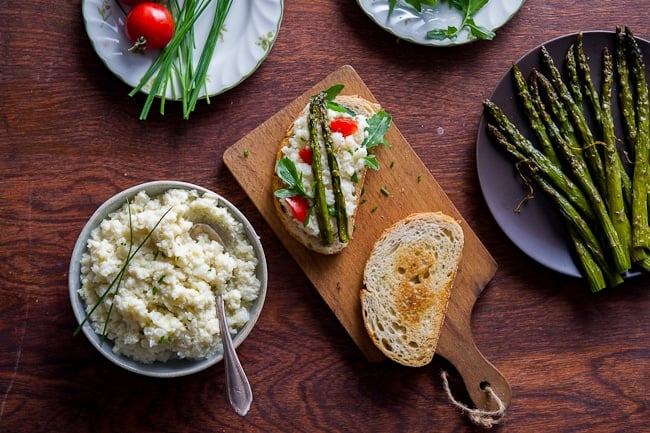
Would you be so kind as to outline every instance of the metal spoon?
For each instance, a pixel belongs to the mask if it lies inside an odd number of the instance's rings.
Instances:
[[[216,294],[216,301],[219,322],[223,345],[227,395],[230,405],[237,414],[244,417],[249,411],[253,398],[251,387],[246,375],[236,353],[228,327],[223,298],[221,294]],[[207,224],[201,223],[195,223],[190,230],[190,236],[196,240],[200,234],[204,234],[210,239],[221,243],[227,251],[228,246],[214,228]]]

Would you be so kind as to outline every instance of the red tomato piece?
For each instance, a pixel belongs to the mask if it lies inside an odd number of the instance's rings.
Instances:
[[[292,212],[294,217],[300,222],[304,222],[307,216],[309,208],[309,203],[307,199],[301,196],[293,196],[285,199],[285,201],[290,208]]]
[[[311,165],[312,163],[313,156],[313,152],[311,148],[307,147],[308,148],[303,148],[299,150],[299,156],[303,162],[304,162]]]
[[[353,134],[357,131],[358,127],[356,122],[353,118],[342,117],[341,118],[337,118],[333,120],[330,124],[330,128],[332,132],[339,132],[345,137]]]
[[[125,31],[131,42],[135,44],[133,48],[140,49],[156,50],[165,47],[172,37],[174,33],[174,20],[169,10],[163,5],[149,1],[137,5],[128,13],[125,23]]]

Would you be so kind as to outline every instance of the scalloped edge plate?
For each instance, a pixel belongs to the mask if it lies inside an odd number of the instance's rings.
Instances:
[[[582,278],[581,274],[573,259],[562,220],[550,201],[541,193],[536,193],[534,199],[527,202],[519,214],[514,211],[519,202],[526,196],[527,192],[515,170],[512,160],[503,152],[493,144],[486,131],[487,118],[483,115],[480,121],[477,138],[476,157],[478,176],[483,195],[490,211],[497,223],[509,239],[525,254],[542,265],[563,274]],[[525,113],[520,108],[510,69],[509,68],[489,98],[499,106],[526,137],[533,139],[534,134],[529,126]],[[564,56],[570,44],[574,42],[578,33],[572,33],[547,41],[530,51],[516,62],[523,74],[527,77],[533,67],[545,71],[540,59],[540,48],[545,46],[553,58],[557,66],[561,68],[564,63]],[[614,31],[583,31],[583,46],[589,62],[594,83],[598,89],[602,85],[600,75],[602,50],[606,47],[614,53]],[[618,98],[614,96],[612,103],[617,136],[622,138],[622,128],[620,121]],[[647,73],[650,57],[650,42],[644,40],[635,35],[646,61]],[[616,96],[618,87],[615,82],[613,89]],[[631,272],[628,276],[636,275]]]
[[[455,39],[435,40],[426,38],[427,31],[437,29],[445,29],[450,26],[459,26],[463,20],[459,11],[445,3],[430,7],[426,7],[422,12],[418,12],[403,1],[399,1],[389,17],[389,0],[356,0],[363,10],[374,22],[385,30],[400,38],[420,45],[433,46],[456,46],[479,40],[480,39],[471,38],[467,29],[463,29]],[[526,0],[490,0],[474,17],[476,24],[494,31],[506,24],[521,8]]]
[[[256,71],[269,54],[279,32],[283,14],[283,0],[241,0],[233,2],[222,33],[216,48],[208,71],[206,87],[201,93],[201,97],[217,95],[235,87]],[[114,74],[131,87],[135,87],[161,51],[157,50],[141,54],[127,52],[131,44],[123,31],[125,16],[115,0],[82,0],[82,9],[86,30],[93,46],[99,57]],[[216,5],[213,1],[195,23],[195,35],[197,42],[195,50],[194,62],[198,62],[199,56],[210,28]],[[170,100],[178,100],[172,89],[168,87],[165,97]],[[145,85],[142,91],[149,94],[149,85]],[[129,6],[123,6],[127,12]]]

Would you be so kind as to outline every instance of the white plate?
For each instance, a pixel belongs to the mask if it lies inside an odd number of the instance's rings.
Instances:
[[[427,32],[436,29],[445,29],[450,26],[459,26],[463,20],[459,11],[450,7],[448,3],[440,3],[434,7],[424,7],[421,13],[401,0],[398,0],[393,12],[389,15],[389,0],[356,0],[366,14],[382,28],[400,38],[420,45],[439,46],[450,46],[468,43],[478,39],[471,38],[467,29],[463,29],[455,39],[435,40],[426,38]],[[506,23],[516,14],[523,4],[525,0],[491,0],[473,17],[476,24],[494,31],[501,27]]]
[[[235,87],[254,72],[268,55],[278,34],[283,13],[283,0],[235,0],[224,24],[224,29],[216,47],[207,75],[207,95],[213,96]],[[125,16],[115,0],[82,0],[82,11],[87,32],[95,50],[101,59],[113,73],[130,86],[135,87],[161,51],[157,50],[141,54],[128,52],[128,48],[132,45],[124,33]],[[216,5],[213,1],[195,24],[195,35],[197,43],[194,59],[197,62],[209,30]],[[169,87],[166,95],[167,99],[177,99]],[[144,92],[148,93],[149,87],[145,85]],[[205,89],[200,96],[207,96]],[[123,6],[127,12],[129,6]]]

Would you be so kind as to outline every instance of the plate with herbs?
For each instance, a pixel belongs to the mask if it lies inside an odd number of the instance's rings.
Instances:
[[[539,263],[562,274],[584,278],[594,291],[620,284],[624,278],[649,269],[648,248],[626,248],[630,234],[624,225],[636,219],[628,213],[633,201],[631,187],[634,181],[633,142],[628,135],[631,123],[626,114],[642,110],[638,90],[643,87],[647,98],[647,80],[637,78],[648,74],[650,43],[630,33],[628,38],[619,28],[615,31],[587,31],[565,35],[546,42],[521,57],[504,76],[488,100],[484,101],[485,111],[480,122],[477,140],[477,165],[479,182],[488,207],[500,228],[521,251]],[[621,97],[628,94],[633,98],[632,108],[624,111]],[[537,170],[549,160],[559,169]],[[635,70],[643,72],[636,76],[632,67],[634,57],[641,60]],[[519,159],[512,149],[520,149],[525,160]],[[592,279],[599,271],[604,279]],[[512,142],[516,147],[501,146]],[[532,105],[526,106],[523,101],[531,101]],[[509,123],[516,129],[503,127]]]
[[[508,22],[519,10],[525,0],[356,0],[364,12],[377,24],[385,30],[404,40],[422,45],[433,46],[452,46],[464,44],[478,40],[490,40],[494,38],[497,30]]]
[[[195,48],[189,54],[192,64],[196,67],[201,60],[201,54],[217,16],[217,8],[228,2],[228,9],[221,13],[223,21],[216,39],[216,44],[198,91],[198,98],[216,95],[235,87],[255,72],[268,55],[278,34],[283,14],[283,1],[273,0],[248,0],[224,2],[220,0],[199,0],[194,2],[199,6],[205,3],[205,10],[195,9],[197,16],[192,27]],[[143,83],[142,79],[155,61],[172,43],[162,50],[148,50],[144,52],[129,52],[133,45],[124,32],[125,19],[130,7],[113,0],[82,0],[82,11],[88,36],[97,54],[110,70],[128,85],[147,94],[151,93],[155,75]],[[182,100],[180,81],[188,77],[171,67],[172,80],[156,95],[171,100]],[[169,1],[171,11],[184,5],[181,0]],[[177,34],[182,26],[175,15]]]

